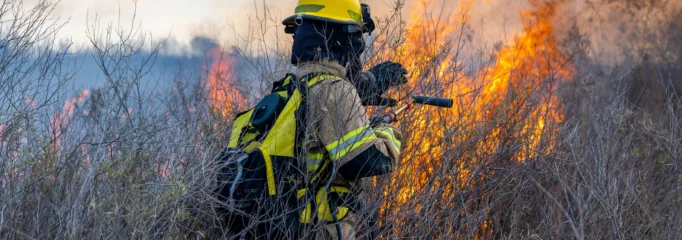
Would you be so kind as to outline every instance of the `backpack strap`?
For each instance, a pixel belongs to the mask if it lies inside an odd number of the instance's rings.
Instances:
[[[306,130],[308,123],[307,115],[308,111],[308,90],[314,85],[320,82],[320,76],[325,75],[329,75],[328,73],[320,72],[314,72],[316,73],[311,73],[304,76],[299,80],[290,81],[290,85],[295,89],[298,90],[301,95],[301,101],[300,105],[295,114],[297,120],[296,123],[296,131],[295,142],[294,157],[299,160],[302,153],[303,153],[302,144],[306,134]]]
[[[285,77],[281,79],[274,82],[270,93],[274,93],[286,90],[289,96],[292,94],[295,89],[297,89],[298,83],[304,83],[309,88],[320,82],[324,80],[333,78],[337,78],[337,77],[324,72],[314,72],[306,75],[299,79],[295,74],[291,73],[287,73]],[[300,86],[298,88],[300,91]]]
[[[274,93],[285,90],[288,90],[287,87],[292,81],[296,81],[297,77],[297,76],[292,73],[287,73],[285,77],[281,79],[274,82],[272,88],[271,93]],[[289,95],[291,95],[291,92],[289,92]]]

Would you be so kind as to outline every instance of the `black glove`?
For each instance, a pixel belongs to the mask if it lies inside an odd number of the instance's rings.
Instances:
[[[398,86],[407,83],[407,79],[405,75],[409,72],[399,63],[387,61],[373,67],[368,70],[368,72],[372,73],[376,80],[378,89],[381,95],[391,87]]]
[[[348,74],[350,79],[354,84],[362,101],[363,105],[388,106],[395,106],[398,101],[388,98],[380,97],[391,87],[401,85],[407,82],[407,78],[405,76],[407,71],[401,64],[392,62],[385,62],[372,68],[368,71],[357,74]]]

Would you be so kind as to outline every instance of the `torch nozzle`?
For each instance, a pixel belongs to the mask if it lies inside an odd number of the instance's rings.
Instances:
[[[420,104],[434,106],[438,107],[451,108],[453,105],[453,100],[448,98],[443,98],[428,96],[418,96],[414,95],[416,96],[412,96],[412,99],[415,104]]]

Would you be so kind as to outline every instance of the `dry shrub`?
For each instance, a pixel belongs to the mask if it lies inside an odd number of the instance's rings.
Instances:
[[[465,12],[442,5],[437,12],[421,12],[424,25],[417,29],[402,22],[400,12],[379,21],[381,26],[368,59],[368,64],[390,59],[406,63],[412,72],[410,85],[390,94],[404,99],[405,92],[454,97],[455,110],[416,109],[396,123],[405,131],[403,161],[394,175],[365,180],[363,186],[360,231],[363,236],[378,231],[383,238],[479,238],[542,239],[648,238],[675,239],[682,237],[682,117],[678,65],[657,63],[662,57],[632,56],[633,61],[608,65],[592,60],[579,25],[566,36],[554,36],[554,31],[527,30],[528,36],[543,36],[531,46],[500,42],[491,53],[476,52]],[[182,69],[172,76],[160,76],[155,80],[178,79],[175,87],[148,93],[141,87],[163,42],[152,42],[137,25],[103,25],[95,19],[88,30],[94,57],[108,83],[73,100],[66,110],[62,104],[72,68],[59,61],[67,50],[37,43],[37,39],[49,39],[60,24],[48,21],[52,5],[45,2],[23,15],[12,15],[18,1],[5,0],[0,8],[0,18],[39,23],[14,29],[0,28],[5,44],[0,57],[0,179],[0,239],[37,238],[81,239],[116,238],[154,239],[161,238],[235,238],[235,233],[214,210],[218,204],[212,195],[217,164],[214,158],[229,136],[229,120],[210,104],[203,81],[186,80],[203,74],[193,75]],[[272,44],[257,41],[258,36],[266,36],[275,19],[266,10],[255,15],[260,24],[248,45],[233,51],[245,59],[257,49],[266,55],[241,66],[252,73],[248,80],[261,79],[242,94],[257,98],[283,70],[287,58],[286,40]],[[663,43],[645,54],[659,53],[666,57],[679,49],[680,26],[670,22]],[[505,53],[520,50],[539,53],[529,61],[521,56],[512,68],[499,64]],[[551,20],[553,15],[541,10],[561,5],[556,2],[535,1],[534,21]],[[491,94],[488,87],[499,79],[499,73],[509,80],[497,94]],[[417,42],[423,49],[413,52],[395,52]],[[371,108],[375,115],[384,109]],[[540,117],[544,126],[537,131]],[[46,54],[34,54],[35,48]],[[405,6],[399,1],[396,10]]]

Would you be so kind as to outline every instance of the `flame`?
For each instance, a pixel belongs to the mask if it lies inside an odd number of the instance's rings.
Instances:
[[[212,108],[223,117],[229,119],[240,109],[244,109],[246,106],[246,99],[243,94],[239,91],[234,72],[234,63],[232,58],[221,50],[220,47],[214,47],[206,53],[212,62],[211,65],[208,69],[208,75],[206,78],[206,84],[209,101]]]
[[[515,159],[520,162],[533,158],[539,153],[546,154],[553,149],[553,145],[537,151],[543,137],[546,121],[559,122],[563,121],[563,115],[554,92],[556,92],[556,86],[552,80],[559,79],[569,79],[572,75],[572,71],[568,63],[568,57],[557,47],[558,41],[553,34],[554,28],[552,21],[555,11],[555,4],[532,0],[531,3],[534,9],[525,11],[521,13],[524,24],[524,32],[516,36],[513,44],[505,46],[497,53],[497,63],[490,69],[486,69],[485,74],[489,74],[491,81],[483,90],[483,100],[497,107],[511,94],[515,95],[506,102],[516,108],[520,109],[529,105],[526,98],[538,94],[539,104],[532,106],[520,132],[515,133],[516,137],[523,139],[522,149],[516,154]],[[493,134],[493,138],[497,138],[499,134]]]
[[[62,111],[56,113],[51,117],[50,122],[50,127],[51,143],[49,148],[51,152],[50,155],[54,155],[58,151],[61,146],[61,142],[62,136],[67,128],[71,124],[70,119],[76,109],[78,104],[83,102],[88,94],[89,94],[89,90],[85,89],[79,94],[73,98],[66,101],[62,110]]]
[[[405,142],[401,164],[392,177],[390,185],[384,195],[397,194],[397,199],[385,205],[398,209],[414,209],[420,211],[423,199],[411,199],[427,189],[438,189],[436,198],[430,192],[428,198],[452,199],[455,193],[477,182],[485,182],[485,174],[494,174],[493,170],[484,173],[480,168],[481,164],[493,161],[500,162],[522,163],[553,150],[553,133],[546,127],[563,121],[563,113],[556,95],[556,80],[571,79],[572,71],[567,56],[559,49],[552,22],[555,11],[555,4],[550,2],[530,0],[532,8],[521,13],[524,29],[516,34],[513,41],[503,46],[493,54],[493,63],[468,75],[464,74],[457,53],[461,26],[469,19],[468,10],[475,1],[461,3],[455,14],[446,15],[420,14],[426,9],[440,9],[431,1],[421,1],[412,7],[414,13],[404,43],[397,47],[378,52],[377,59],[390,59],[401,62],[411,74],[408,88],[413,92],[453,97],[455,101],[454,108],[447,110],[424,107],[415,110],[401,126],[410,138],[419,140]],[[489,237],[490,222],[486,220],[476,227],[483,238]],[[432,178],[445,165],[451,166],[452,177],[438,176],[437,181]],[[382,214],[392,214],[391,219],[407,219],[400,211],[387,213],[383,207]],[[395,229],[408,230],[407,222],[394,223]],[[487,212],[491,211],[489,206],[472,206]],[[445,232],[451,232],[457,226],[449,226]],[[474,196],[482,200],[487,196]]]

